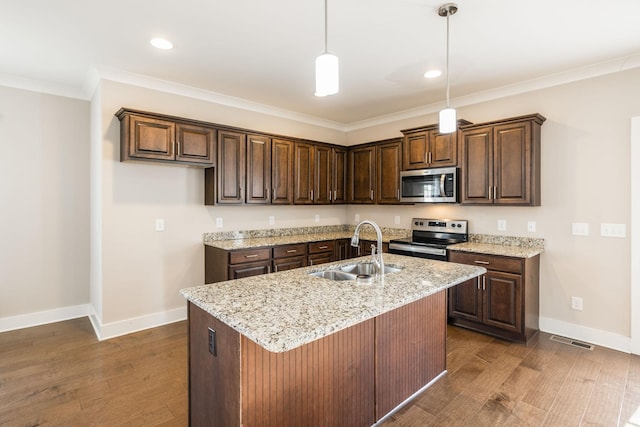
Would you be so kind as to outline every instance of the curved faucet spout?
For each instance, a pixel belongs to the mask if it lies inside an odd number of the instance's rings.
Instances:
[[[380,277],[384,276],[384,263],[382,253],[382,233],[380,228],[375,222],[368,220],[364,220],[357,224],[355,229],[354,234],[351,240],[351,246],[356,247],[359,245],[359,232],[360,228],[363,224],[367,224],[371,225],[374,229],[377,235],[377,247],[372,249],[372,262],[375,266]]]

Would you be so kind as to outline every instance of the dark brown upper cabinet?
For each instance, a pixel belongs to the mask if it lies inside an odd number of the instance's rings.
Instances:
[[[457,155],[458,151],[457,142],[457,132],[446,134],[441,134],[438,129],[438,124],[409,129],[401,130],[404,135],[403,144],[402,170],[411,170],[429,168],[457,166],[458,162]],[[458,126],[467,125],[471,123],[462,119],[458,121]]]
[[[271,200],[271,204],[293,204],[293,183],[294,145],[293,141],[283,139],[273,138],[272,143],[271,185],[272,183]]]
[[[376,202],[380,204],[400,204],[400,173],[402,165],[402,139],[397,139],[389,142],[382,143],[376,146],[377,170],[378,170],[377,181]]]
[[[536,206],[541,205],[540,178],[540,142],[541,126],[546,119],[537,113],[498,121],[461,127],[460,132],[461,181],[461,204],[476,204]]]
[[[376,148],[373,144],[361,147],[357,146],[349,150],[348,171],[348,182],[349,186],[348,193],[348,199],[349,203],[364,204],[375,204],[376,166]]]
[[[246,204],[267,204],[271,202],[271,139],[265,135],[248,134],[246,144]]]
[[[294,147],[294,204],[314,204],[314,146],[309,143],[296,141]]]
[[[246,134],[242,133],[227,131],[219,131],[218,136],[218,156],[217,179],[217,187],[216,202],[219,204],[239,204],[244,202],[245,194],[245,185],[246,179],[245,175],[246,155]]]
[[[346,202],[346,170],[347,150],[345,149],[322,145],[316,145],[314,148],[314,167],[313,176],[314,180],[313,191],[313,204],[340,204]]]
[[[347,173],[348,151],[344,148],[333,147],[331,156],[332,158],[331,179],[332,183],[332,194],[330,197],[330,202],[334,204],[343,204],[347,202]]]
[[[116,114],[121,124],[121,134],[120,157],[121,161],[134,160],[142,160],[167,162],[206,167],[214,166],[215,156],[216,129],[200,122],[126,109],[122,108]]]

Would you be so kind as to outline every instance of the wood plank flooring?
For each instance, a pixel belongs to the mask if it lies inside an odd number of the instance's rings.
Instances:
[[[187,382],[187,324],[180,322],[101,342],[96,339],[88,319],[84,318],[0,334],[0,426],[184,426],[188,425]],[[541,333],[527,346],[511,343],[453,327],[448,327],[447,350],[447,375],[384,423],[384,427],[413,426],[640,426],[640,357],[598,347],[590,351],[551,341],[548,334]]]

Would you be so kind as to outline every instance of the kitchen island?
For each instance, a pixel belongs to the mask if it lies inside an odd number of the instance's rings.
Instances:
[[[446,288],[485,273],[485,268],[388,254],[384,254],[385,265],[401,269],[369,284],[361,284],[353,280],[339,281],[311,276],[311,272],[334,269],[347,264],[370,260],[366,257],[184,289],[180,292],[189,300],[189,336],[190,422],[191,426],[324,425],[368,426],[374,424],[445,371],[446,307]]]

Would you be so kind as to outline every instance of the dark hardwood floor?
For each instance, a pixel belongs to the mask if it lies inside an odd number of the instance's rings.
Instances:
[[[88,319],[84,318],[0,334],[0,426],[187,426],[187,324],[181,322],[101,342],[96,339]],[[551,341],[548,334],[541,333],[527,346],[507,342],[449,326],[447,344],[448,374],[385,423],[385,427],[412,426],[640,426],[640,358],[600,347],[590,351]]]

